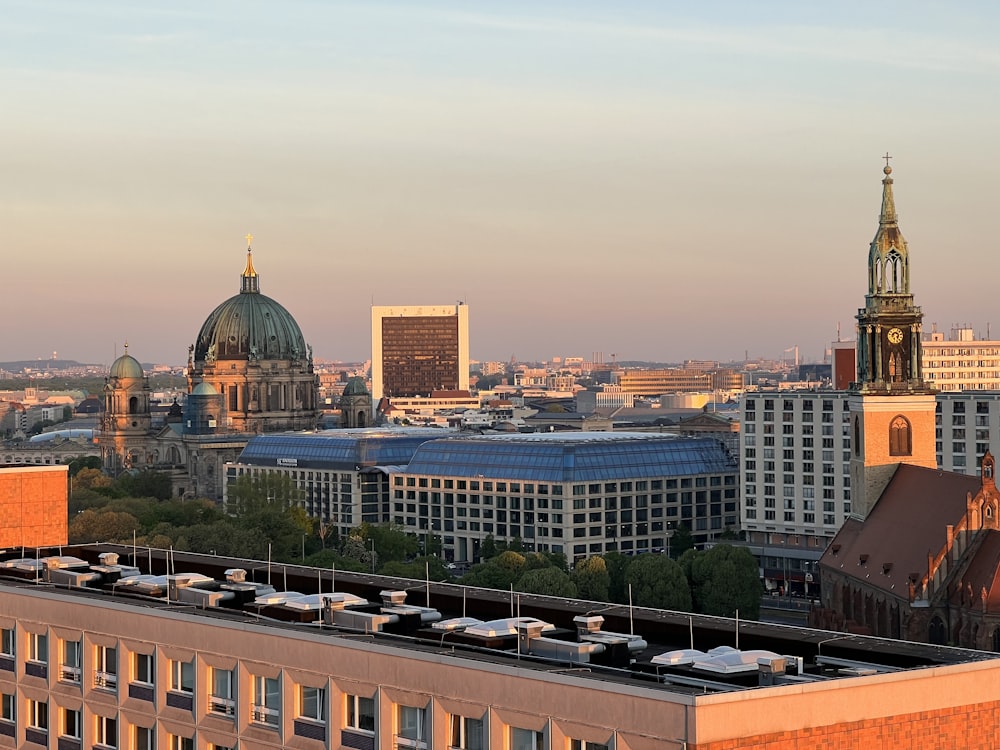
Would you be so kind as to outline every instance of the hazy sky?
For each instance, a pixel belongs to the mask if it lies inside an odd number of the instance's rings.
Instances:
[[[317,357],[358,361],[370,354],[370,305],[469,303],[473,358],[529,359],[615,352],[620,359],[776,357],[796,343],[805,357],[817,358],[840,324],[848,337],[865,291],[867,247],[876,229],[883,152],[892,153],[897,206],[911,253],[912,284],[929,323],[1000,327],[996,300],[1000,103],[1000,10],[992,4],[928,2],[399,2],[153,2],[2,0],[0,9],[0,242],[2,250],[0,360],[51,356],[108,363],[125,340],[141,360],[182,363],[203,321],[216,305],[238,291],[248,231],[262,288],[294,314]]]

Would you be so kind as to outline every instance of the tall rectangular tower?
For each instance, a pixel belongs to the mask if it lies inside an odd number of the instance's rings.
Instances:
[[[377,403],[382,397],[397,398],[429,397],[433,391],[467,391],[469,387],[469,349],[468,306],[461,303],[450,306],[372,306],[372,398]]]
[[[935,392],[924,382],[921,337],[922,313],[911,292],[907,242],[900,231],[894,203],[892,169],[887,165],[884,170],[882,205],[878,229],[869,249],[867,304],[858,311],[857,358],[857,381],[851,386],[850,405],[852,439],[851,480],[854,511],[866,517],[901,462],[936,469],[935,434]]]

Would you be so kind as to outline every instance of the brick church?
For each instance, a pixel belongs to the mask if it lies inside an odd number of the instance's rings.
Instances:
[[[858,311],[857,380],[850,386],[850,470],[853,514],[836,535],[819,562],[824,602],[811,613],[812,625],[827,629],[1000,651],[1000,497],[995,482],[995,460],[989,452],[982,458],[980,477],[938,471],[936,457],[937,431],[953,427],[937,423],[935,391],[923,380],[921,342],[922,313],[911,293],[908,246],[899,228],[893,193],[892,168],[885,166],[879,225],[868,255],[868,290],[864,307]]]

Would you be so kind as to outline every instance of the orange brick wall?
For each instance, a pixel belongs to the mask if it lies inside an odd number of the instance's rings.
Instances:
[[[68,466],[27,467],[29,466],[0,467],[0,547],[37,546],[56,546],[66,544],[68,532],[67,488]]]
[[[855,750],[860,747],[869,750],[894,750],[898,748],[917,750],[947,748],[962,748],[966,750],[993,750],[1000,747],[1000,700],[982,703],[831,725],[706,743],[689,744],[690,750]]]

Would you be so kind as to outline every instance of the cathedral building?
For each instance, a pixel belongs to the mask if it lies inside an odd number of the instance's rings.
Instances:
[[[857,376],[849,391],[850,477],[853,511],[819,560],[824,605],[812,612],[813,623],[821,627],[913,640],[1000,650],[1000,496],[995,483],[995,461],[988,449],[981,461],[981,477],[938,471],[935,445],[938,420],[935,392],[923,379],[921,343],[922,314],[910,289],[909,251],[898,224],[893,191],[892,168],[885,166],[880,223],[869,250],[867,303],[858,311]]]
[[[225,462],[235,460],[253,434],[315,428],[319,417],[318,380],[313,369],[312,352],[294,318],[282,305],[260,292],[259,277],[253,265],[252,250],[249,245],[239,293],[222,302],[206,319],[188,353],[188,397],[182,409],[175,405],[162,428],[152,430],[149,382],[139,362],[127,351],[113,363],[104,389],[105,412],[98,439],[105,469],[114,475],[127,470],[152,469],[171,473],[177,495],[222,499]]]

